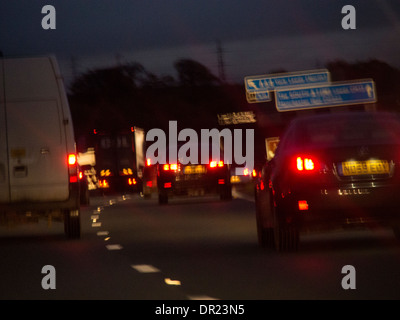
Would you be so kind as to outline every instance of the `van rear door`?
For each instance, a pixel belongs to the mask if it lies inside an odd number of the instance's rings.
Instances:
[[[8,173],[8,162],[7,139],[6,123],[5,112],[5,105],[4,86],[3,59],[0,58],[0,203],[8,203],[10,200],[10,195]]]
[[[9,166],[8,170],[10,185],[10,202],[42,202],[67,200],[69,193],[68,156],[63,119],[62,101],[60,94],[55,71],[49,58],[29,58],[25,59],[4,59],[5,110],[8,135],[8,160]]]

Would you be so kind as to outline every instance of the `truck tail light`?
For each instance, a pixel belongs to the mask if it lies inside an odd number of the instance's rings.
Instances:
[[[107,180],[106,179],[102,179],[100,180],[99,181],[99,188],[109,188],[109,184]]]

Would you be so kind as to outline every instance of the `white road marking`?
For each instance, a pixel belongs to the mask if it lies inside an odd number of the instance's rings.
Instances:
[[[169,278],[165,278],[164,281],[167,285],[171,285],[180,286],[181,284],[182,283],[178,280],[173,280]]]
[[[106,245],[106,248],[109,250],[121,250],[123,247],[121,245],[117,244],[109,244],[111,245]]]
[[[139,272],[142,273],[156,273],[161,271],[157,268],[151,265],[141,264],[143,265],[132,265],[130,266]]]

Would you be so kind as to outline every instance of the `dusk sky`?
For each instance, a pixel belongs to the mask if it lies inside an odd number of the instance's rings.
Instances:
[[[262,74],[281,69],[292,71],[320,68],[331,60],[342,59],[352,62],[378,58],[400,69],[400,0],[245,0],[23,0],[5,0],[0,3],[0,49],[5,56],[22,56],[52,54],[57,55],[65,80],[70,81],[73,69],[79,74],[93,68],[112,66],[119,62],[139,62],[149,71],[157,75],[175,75],[174,62],[182,57],[200,61],[214,73],[218,76],[217,41],[221,43],[227,80],[241,82],[245,76]],[[42,29],[42,7],[49,4],[56,8],[56,30],[46,30]],[[341,23],[343,18],[342,7],[349,4],[356,8],[356,30],[343,30]]]

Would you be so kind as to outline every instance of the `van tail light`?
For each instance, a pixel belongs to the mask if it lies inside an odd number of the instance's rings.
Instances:
[[[72,166],[76,165],[77,159],[75,154],[69,154],[68,157],[68,165],[71,166]]]
[[[295,171],[300,172],[315,172],[317,168],[318,164],[318,162],[314,157],[306,156],[297,156],[295,162]]]
[[[74,183],[78,182],[78,175],[79,175],[77,162],[77,158],[76,154],[69,154],[67,159],[69,175],[69,181],[70,183]]]

